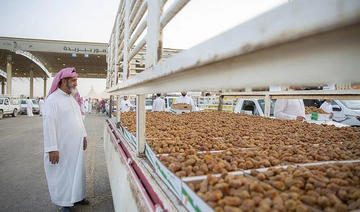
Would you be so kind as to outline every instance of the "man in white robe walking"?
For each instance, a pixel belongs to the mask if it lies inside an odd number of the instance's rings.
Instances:
[[[33,115],[33,110],[32,112],[33,104],[33,103],[31,99],[30,100],[28,96],[26,101],[27,109],[27,116],[32,117]]]
[[[75,68],[66,68],[58,72],[54,79],[48,96],[45,100],[43,118],[44,142],[44,165],[51,201],[55,204],[62,207],[61,211],[65,212],[70,210],[71,206],[79,204],[83,205],[89,203],[85,198],[85,173],[84,152],[87,148],[86,131],[82,119],[79,105],[71,94],[74,92],[77,85],[77,76]]]

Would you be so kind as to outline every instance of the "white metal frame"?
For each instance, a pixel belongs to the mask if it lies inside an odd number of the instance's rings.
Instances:
[[[157,0],[138,3],[130,0],[121,1],[117,20],[109,44],[109,69],[110,73],[108,77],[109,87],[108,92],[118,95],[137,94],[141,101],[144,94],[162,92],[174,92],[184,90],[201,91],[263,87],[274,85],[313,85],[330,82],[342,83],[351,82],[360,82],[360,12],[360,0],[320,0],[316,1],[296,0],[278,7],[190,49],[182,52],[164,61],[159,62],[161,50],[161,30],[170,20],[188,1],[184,0],[178,0],[161,16],[162,7],[165,1]],[[127,67],[131,59],[146,43],[146,70],[138,75],[129,78]],[[137,107],[137,120],[140,124],[138,129],[144,128],[145,112],[144,107]],[[118,70],[114,69],[121,59],[124,76],[121,82],[116,80]],[[146,37],[135,46],[130,46],[126,40],[130,38],[130,45],[134,42],[147,26]],[[148,11],[146,22],[137,22],[144,13],[144,8]],[[142,153],[143,138],[138,136],[139,144],[138,152]],[[123,54],[113,50],[117,48],[124,49]],[[130,28],[122,23],[133,24]],[[270,101],[270,96],[266,96],[266,102]],[[119,29],[125,32],[115,33]],[[123,39],[123,34],[130,36]],[[133,30],[132,34],[127,30]]]

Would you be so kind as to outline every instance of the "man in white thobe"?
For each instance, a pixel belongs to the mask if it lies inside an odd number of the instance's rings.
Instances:
[[[44,105],[43,123],[44,137],[44,165],[51,201],[55,204],[62,207],[61,211],[65,212],[70,211],[70,207],[77,204],[90,204],[85,198],[85,175],[84,152],[87,148],[86,131],[82,119],[79,105],[71,94],[75,89],[77,85],[77,76],[75,68],[64,68],[55,77],[50,91]]]
[[[28,96],[26,101],[27,107],[27,116],[33,116],[33,112],[32,107],[33,109],[33,103],[31,99],[30,100]]]
[[[92,103],[90,98],[89,97],[88,108],[88,113],[91,113],[92,111]]]
[[[333,113],[332,108],[331,101],[330,99],[326,99],[322,104],[320,107],[320,109],[321,109],[328,113]]]
[[[156,98],[153,103],[152,110],[153,111],[165,111],[165,100],[161,98],[161,94],[159,93],[158,93]]]
[[[128,98],[128,96],[124,96],[120,103],[120,111],[122,112],[126,112],[130,111],[130,110],[133,106]]]
[[[191,105],[191,109],[192,107],[191,111],[195,111],[196,108],[193,100],[191,97],[187,96],[187,92],[181,92],[181,96],[176,99],[175,103],[177,104],[181,103],[185,103]]]
[[[277,99],[275,103],[274,112],[274,116],[279,119],[296,120],[301,120],[299,121],[305,120],[305,108],[304,103],[302,99]]]
[[[44,105],[44,101],[43,98],[40,98],[39,101],[39,109],[40,113],[39,111],[40,115],[41,116],[42,116],[44,108],[43,109]]]

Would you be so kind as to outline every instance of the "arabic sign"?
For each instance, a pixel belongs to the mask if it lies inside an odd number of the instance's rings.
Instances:
[[[106,53],[107,51],[107,49],[91,48],[81,48],[73,47],[73,48],[68,46],[64,46],[63,49],[65,51],[80,53],[85,53],[89,54],[90,53],[96,54],[101,53]]]

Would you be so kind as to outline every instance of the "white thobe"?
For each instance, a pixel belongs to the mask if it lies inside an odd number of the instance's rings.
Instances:
[[[39,101],[39,105],[40,115],[44,114],[43,113],[44,100],[40,99]]]
[[[320,109],[321,109],[328,113],[332,113],[333,112],[332,109],[332,105],[329,103],[325,101],[320,107]]]
[[[44,104],[43,124],[44,136],[44,166],[50,195],[53,203],[60,206],[71,206],[76,202],[81,201],[85,196],[85,169],[83,143],[83,138],[86,137],[86,131],[81,116],[80,107],[72,95],[68,95],[60,89],[58,89],[50,95],[49,95]],[[50,164],[48,153],[52,151],[59,151],[59,164]]]
[[[88,112],[91,113],[92,111],[92,105],[91,101],[89,101],[88,106]]]
[[[185,96],[181,96],[177,98],[175,102],[176,104],[183,103],[190,104],[192,107],[192,111],[195,111],[195,105],[193,99],[187,96],[183,97]]]
[[[165,109],[165,100],[159,97],[158,97],[154,100],[153,104],[152,109],[152,111],[164,111]]]
[[[132,105],[129,99],[126,100],[122,99],[120,103],[120,111],[123,112],[127,112],[131,110],[129,109],[133,106]]]
[[[32,112],[33,104],[33,103],[31,99],[27,99],[26,101],[27,105],[27,115],[29,116],[33,116],[33,110]]]
[[[274,112],[275,117],[281,119],[287,119],[294,120],[299,116],[305,117],[305,108],[304,103],[302,99],[277,99],[275,103]]]

